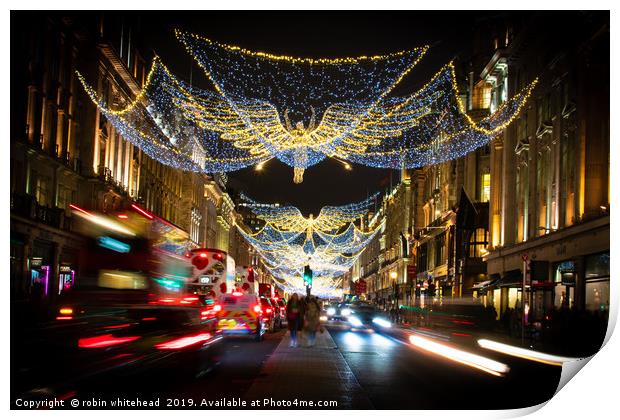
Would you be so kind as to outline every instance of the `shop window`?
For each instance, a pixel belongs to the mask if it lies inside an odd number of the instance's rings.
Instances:
[[[585,293],[585,304],[586,310],[605,312],[609,310],[610,292],[609,294],[610,270],[610,257],[609,252],[603,253],[586,257],[585,264],[585,278],[586,282]]]
[[[575,288],[576,270],[574,261],[571,260],[565,261],[558,264],[554,272],[554,281],[555,285],[554,290],[554,306],[556,309],[569,308],[567,309],[573,308],[574,302]]]
[[[513,309],[517,307],[517,304],[519,292],[517,288],[508,288],[508,308],[512,308]]]
[[[593,312],[598,311],[604,312],[609,310],[609,299],[610,295],[609,288],[609,280],[605,281],[590,281],[586,282],[586,290],[585,294],[586,298],[586,310],[593,311]]]
[[[496,320],[499,320],[500,315],[501,311],[501,290],[499,289],[494,289],[493,292],[493,306],[495,310],[496,316]]]

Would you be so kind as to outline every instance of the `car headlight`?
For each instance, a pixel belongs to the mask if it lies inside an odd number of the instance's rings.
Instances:
[[[328,316],[332,316],[335,315],[336,311],[335,308],[328,308],[326,311],[326,312]]]
[[[360,319],[354,316],[352,316],[348,318],[349,323],[353,326],[355,327],[359,327],[363,325],[363,324]]]
[[[378,318],[378,317],[373,319],[373,323],[385,328],[390,328],[392,323],[382,318]]]
[[[351,315],[351,310],[347,308],[344,309],[343,308],[341,312],[343,316],[347,316]]]

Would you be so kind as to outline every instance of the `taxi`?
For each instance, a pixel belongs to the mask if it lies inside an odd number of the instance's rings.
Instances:
[[[249,294],[244,294],[240,292],[233,292],[235,293],[223,295],[220,300],[218,318],[218,329],[225,335],[250,335],[254,337],[256,341],[261,341],[266,330],[261,303],[257,296]]]

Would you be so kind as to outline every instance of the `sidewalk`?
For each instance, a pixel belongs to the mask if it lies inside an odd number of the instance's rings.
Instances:
[[[288,331],[261,371],[260,375],[254,382],[244,397],[246,400],[267,399],[293,401],[297,399],[303,401],[314,401],[316,406],[316,401],[337,401],[337,407],[328,408],[368,409],[373,407],[371,403],[352,372],[328,331],[317,334],[316,346],[312,348],[301,347],[295,348],[288,347],[290,338]],[[302,409],[307,407],[291,405],[291,409]],[[306,340],[302,337],[299,344],[305,345]]]

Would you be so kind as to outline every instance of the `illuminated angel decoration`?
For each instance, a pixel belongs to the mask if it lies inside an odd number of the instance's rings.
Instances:
[[[215,42],[195,35],[177,31],[178,38],[203,69],[213,84],[213,90],[198,89],[178,80],[156,57],[142,92],[130,105],[120,110],[113,110],[81,79],[90,95],[102,112],[123,135],[157,160],[187,170],[210,172],[227,172],[263,163],[274,158],[294,168],[294,183],[302,182],[305,170],[326,158],[384,168],[413,168],[460,157],[487,143],[515,118],[526,101],[536,81],[502,105],[496,112],[479,122],[474,122],[467,114],[461,100],[452,63],[445,66],[423,87],[410,95],[393,96],[392,91],[426,53],[426,47],[380,56],[333,59],[296,58],[251,51]]]
[[[312,214],[307,218],[303,216],[299,209],[293,206],[279,206],[259,203],[242,194],[241,196],[242,202],[239,206],[248,208],[261,219],[278,229],[286,231],[295,231],[299,232],[311,229],[318,231],[329,233],[333,232],[346,225],[359,219],[367,213],[374,205],[379,195],[378,192],[361,202],[338,206],[325,206],[320,211],[318,217],[314,218]]]
[[[364,201],[343,206],[328,206],[321,209],[318,217],[304,217],[297,208],[290,206],[277,206],[258,203],[246,197],[242,197],[245,203],[241,203],[267,223],[259,232],[253,233],[238,225],[239,233],[254,247],[273,276],[281,281],[284,288],[289,292],[296,291],[303,285],[301,278],[305,265],[310,265],[316,278],[313,284],[313,294],[327,294],[339,285],[338,278],[348,271],[363,250],[379,231],[381,224],[373,229],[364,229],[354,223],[365,215],[373,205],[376,195]]]

